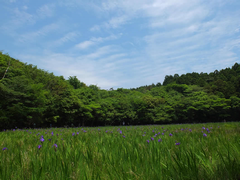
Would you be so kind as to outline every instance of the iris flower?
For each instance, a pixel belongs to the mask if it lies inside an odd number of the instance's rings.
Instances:
[[[58,147],[57,144],[52,145],[55,146],[56,149]]]
[[[43,142],[45,141],[43,137],[41,137],[40,141]]]

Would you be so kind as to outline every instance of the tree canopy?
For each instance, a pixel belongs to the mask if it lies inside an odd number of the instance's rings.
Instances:
[[[0,128],[3,129],[18,127],[49,127],[50,125],[59,127],[67,125],[82,126],[121,125],[124,121],[126,125],[177,123],[219,122],[224,120],[231,121],[238,121],[240,118],[240,64],[236,63],[230,68],[215,71],[211,73],[198,73],[194,72],[180,75],[176,74],[172,75],[166,75],[163,84],[159,83],[128,89],[120,88],[116,90],[104,90],[94,85],[87,85],[79,80],[76,76],[71,76],[66,80],[61,76],[56,76],[52,73],[42,70],[31,64],[27,64],[12,58],[9,55],[0,53]]]

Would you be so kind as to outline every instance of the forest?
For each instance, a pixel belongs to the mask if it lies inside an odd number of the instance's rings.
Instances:
[[[126,125],[165,124],[192,123],[220,122],[227,121],[239,121],[240,117],[240,64],[236,63],[230,68],[219,70],[209,73],[198,73],[194,72],[180,75],[176,74],[172,75],[166,75],[163,84],[159,83],[128,89],[121,88],[105,90],[100,88],[95,85],[87,85],[75,76],[70,76],[67,80],[62,76],[57,76],[42,69],[38,69],[35,65],[24,63],[0,52],[0,129],[27,128],[35,128],[77,126],[98,126]]]

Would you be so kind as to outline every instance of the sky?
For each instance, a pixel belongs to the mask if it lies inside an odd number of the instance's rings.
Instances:
[[[96,85],[102,89],[132,88],[163,82],[166,75],[183,74],[195,72],[202,73],[207,73],[233,66],[235,62],[240,63],[240,0],[113,0],[60,0],[56,1],[46,0],[37,1],[29,0],[0,0],[0,50],[14,58],[26,63],[35,65],[39,68],[53,73],[58,76],[62,75],[66,80],[70,76],[76,76],[80,81],[90,85]]]

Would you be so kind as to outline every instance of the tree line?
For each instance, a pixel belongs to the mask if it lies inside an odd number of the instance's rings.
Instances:
[[[56,76],[31,64],[27,64],[13,58],[6,54],[0,53],[0,129],[14,128],[16,126],[20,128],[29,127],[50,127],[50,125],[57,127],[70,126],[89,126],[122,125],[124,121],[125,125],[161,124],[178,123],[198,123],[228,121],[238,121],[240,118],[240,64],[236,63],[230,68],[215,71],[211,73],[198,73],[194,72],[181,75],[166,75],[163,84],[159,83],[128,89],[121,88],[105,90],[100,88],[95,85],[87,85],[79,80],[76,76],[70,76],[67,80],[62,76]]]

